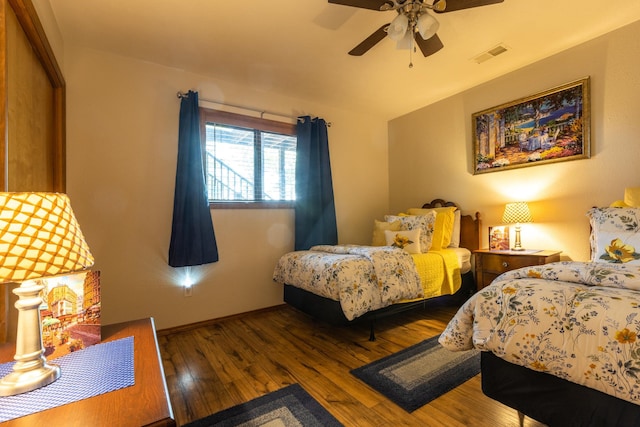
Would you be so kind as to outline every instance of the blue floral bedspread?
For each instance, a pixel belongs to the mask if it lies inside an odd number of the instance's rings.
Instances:
[[[279,259],[274,271],[273,280],[279,283],[293,285],[324,297],[339,301],[346,318],[351,320],[369,311],[388,306],[400,300],[422,297],[423,293],[420,279],[410,254],[401,249],[388,246],[380,247],[349,245],[323,246],[313,246],[309,251],[290,252]]]
[[[559,262],[541,266],[527,267],[504,273],[465,303],[450,322],[438,341],[452,352],[474,348],[490,351],[509,362],[554,375],[640,405],[640,276],[640,266],[592,262]]]

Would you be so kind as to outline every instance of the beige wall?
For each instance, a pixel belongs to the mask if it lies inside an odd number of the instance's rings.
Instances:
[[[32,3],[35,9],[41,24],[46,33],[47,40],[55,56],[59,66],[62,67],[64,56],[64,43],[59,28],[58,28],[55,16],[51,7],[50,0],[32,0]]]
[[[609,34],[394,120],[389,123],[389,140],[390,208],[396,211],[430,197],[446,197],[458,202],[466,212],[479,211],[483,222],[482,243],[487,247],[487,226],[500,225],[503,206],[508,201],[529,200],[535,223],[523,225],[521,242],[525,248],[552,249],[563,250],[563,259],[585,260],[589,258],[589,226],[585,213],[591,206],[603,206],[622,197],[626,186],[640,186],[640,144],[638,138],[640,134],[640,70],[640,23],[636,23]],[[590,159],[572,161],[473,175],[471,115],[476,112],[581,78],[591,76],[592,154]]]
[[[179,104],[174,94],[179,90],[198,89],[201,97],[291,114],[316,114],[333,123],[329,133],[334,174],[340,242],[368,243],[372,220],[386,213],[399,211],[439,196],[457,201],[467,214],[479,210],[483,219],[483,243],[487,245],[486,226],[498,225],[505,201],[530,200],[535,223],[523,226],[523,245],[530,248],[561,249],[565,259],[588,259],[588,224],[584,214],[591,205],[604,205],[621,197],[625,186],[640,186],[639,156],[640,100],[640,22],[392,121],[388,127],[384,120],[306,101],[285,98],[179,70],[62,44],[56,29],[54,46],[68,85],[68,192],[102,274],[104,324],[154,315],[159,329],[242,312],[281,303],[281,289],[269,280],[277,257],[292,247],[292,212],[285,210],[216,210],[212,212],[221,258],[219,263],[193,269],[194,275],[200,277],[191,298],[184,297],[178,285],[181,272],[166,265],[171,220]],[[479,175],[472,175],[471,113],[586,76],[592,76],[592,158]]]
[[[381,119],[234,85],[180,70],[66,45],[64,69],[67,84],[67,111],[68,191],[74,209],[96,260],[95,269],[100,270],[103,295],[103,322],[107,324],[152,315],[160,329],[249,311],[282,303],[282,287],[272,282],[271,275],[279,255],[293,248],[293,213],[289,210],[212,210],[220,258],[218,263],[191,269],[198,279],[191,297],[185,297],[179,283],[183,269],[173,269],[166,264],[170,236],[177,147],[179,101],[176,96],[177,91],[197,90],[201,99],[221,100],[231,104],[248,106],[293,116],[304,114],[318,115],[330,122],[329,137],[337,209],[339,238],[341,242],[367,243],[370,238],[372,221],[386,212],[388,207],[388,182],[387,123]]]

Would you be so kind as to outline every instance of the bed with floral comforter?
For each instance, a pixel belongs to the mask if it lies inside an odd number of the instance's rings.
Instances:
[[[616,264],[593,262],[564,262],[523,268],[505,273],[475,295],[463,305],[440,337],[440,344],[453,351],[475,348],[490,352],[510,363],[553,375],[636,404],[640,403],[640,265]]]
[[[376,247],[349,245],[323,245],[313,247],[307,251],[298,251],[287,254],[280,259],[274,271],[274,282],[294,284],[314,293],[340,302],[346,318],[351,320],[369,311],[384,307],[404,299],[418,298],[424,295],[419,276],[410,254],[401,249],[388,246]]]
[[[282,285],[284,302],[309,316],[332,325],[344,325],[369,321],[371,326],[370,340],[375,340],[374,324],[377,320],[414,308],[425,308],[427,299],[449,296],[458,301],[468,298],[475,289],[471,261],[472,251],[479,248],[480,232],[480,214],[463,215],[454,203],[437,198],[419,208],[409,208],[406,214],[386,215],[384,221],[374,220],[371,246],[353,245],[319,245],[309,249],[285,253],[277,261],[272,278],[275,283]]]

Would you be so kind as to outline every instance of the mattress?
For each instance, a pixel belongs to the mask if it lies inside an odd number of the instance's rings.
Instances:
[[[471,265],[471,258],[472,252],[465,248],[447,248],[454,251],[455,251],[459,263],[460,269],[460,274],[464,274],[470,271],[472,266]]]

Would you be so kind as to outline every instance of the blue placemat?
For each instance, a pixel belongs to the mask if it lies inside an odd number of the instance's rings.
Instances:
[[[13,419],[112,391],[130,386],[135,383],[134,372],[134,337],[128,337],[122,339],[94,345],[79,351],[71,353],[50,362],[61,367],[61,377],[52,384],[33,391],[14,396],[0,397],[0,423]],[[10,373],[15,362],[0,364],[0,378]]]

